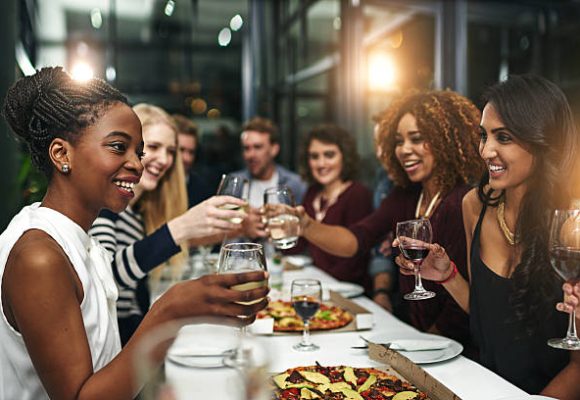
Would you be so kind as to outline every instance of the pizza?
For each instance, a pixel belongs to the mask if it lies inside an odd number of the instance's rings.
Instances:
[[[313,366],[291,368],[280,374],[273,377],[274,392],[273,399],[280,400],[303,400],[308,399],[331,400],[426,400],[430,398],[423,392],[419,391],[416,387],[385,371],[373,368],[355,368],[343,366],[325,367],[318,364]]]
[[[274,318],[274,331],[283,332],[287,332],[302,331],[304,326],[302,320],[297,314],[293,307],[291,302],[278,300],[276,301],[271,301],[268,306],[257,314],[257,318]],[[353,319],[353,315],[349,312],[337,306],[321,303],[319,309],[310,320],[310,330],[326,330],[339,328],[348,325]]]

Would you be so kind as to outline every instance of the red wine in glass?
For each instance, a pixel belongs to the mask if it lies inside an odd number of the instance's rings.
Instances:
[[[432,228],[428,219],[422,218],[418,219],[398,222],[396,228],[396,233],[399,243],[399,247],[404,257],[409,260],[414,264],[415,280],[415,287],[413,292],[405,294],[403,298],[407,300],[423,300],[431,298],[435,296],[434,292],[426,290],[422,284],[420,272],[420,268],[423,261],[429,253],[428,245],[432,240]]]
[[[579,281],[580,281],[580,249],[573,249],[563,246],[555,246],[550,251],[551,262],[554,269],[561,278],[573,285]]]
[[[414,245],[408,246],[402,245],[401,248],[404,257],[409,260],[416,264],[420,264],[427,256],[429,253],[429,249],[424,247],[412,246]]]
[[[320,307],[320,303],[314,301],[304,300],[299,301],[294,301],[293,306],[298,315],[305,321],[309,320],[313,317]]]
[[[580,210],[560,210],[553,211],[550,229],[549,245],[551,265],[557,274],[564,280],[573,284],[580,280]],[[577,335],[576,330],[576,325],[575,310],[569,316],[569,322],[566,337],[562,338],[556,338],[548,340],[548,345],[556,348],[568,350],[580,350],[580,340]]]

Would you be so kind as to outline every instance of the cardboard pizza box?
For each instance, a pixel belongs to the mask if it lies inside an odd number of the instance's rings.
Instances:
[[[343,327],[331,330],[311,331],[311,334],[315,335],[319,333],[348,332],[372,329],[374,323],[373,314],[365,308],[352,301],[347,299],[337,292],[330,291],[330,300],[324,303],[336,305],[350,312],[354,316],[353,321]],[[249,327],[250,333],[261,335],[301,335],[303,331],[293,332],[274,332],[274,320],[271,318],[265,318],[263,319],[258,319]]]
[[[387,348],[381,345],[369,343],[369,357],[374,360],[385,364],[394,370],[403,378],[414,385],[420,390],[428,394],[431,400],[461,400],[461,398],[419,366],[398,352]]]

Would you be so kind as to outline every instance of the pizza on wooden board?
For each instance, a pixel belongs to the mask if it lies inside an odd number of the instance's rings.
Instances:
[[[289,332],[302,331],[304,326],[302,320],[297,314],[293,307],[291,302],[278,300],[276,301],[271,301],[268,306],[257,314],[257,318],[274,318],[274,331],[281,332]],[[337,306],[321,303],[320,308],[310,320],[310,330],[327,330],[339,328],[348,325],[353,319],[353,315],[349,312]]]
[[[373,368],[356,368],[343,366],[327,367],[316,365],[314,366],[299,367],[288,369],[283,373],[272,377],[275,387],[273,399],[280,400],[308,400],[312,399],[327,400],[429,400],[428,396],[411,384],[388,372]]]

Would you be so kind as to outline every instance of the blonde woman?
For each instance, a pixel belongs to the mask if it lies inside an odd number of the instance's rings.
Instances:
[[[220,205],[227,203],[242,204],[241,200],[225,196],[213,197],[188,210],[183,168],[177,148],[177,129],[171,117],[159,107],[146,104],[138,104],[132,108],[141,122],[143,131],[144,151],[142,162],[144,169],[140,181],[130,176],[125,179],[123,185],[134,194],[127,208],[119,214],[103,209],[90,231],[113,256],[112,268],[119,290],[117,305],[118,320],[122,343],[126,343],[138,326],[149,308],[150,298],[147,276],[156,267],[166,265],[170,266],[172,276],[177,277],[187,255],[184,244],[206,244],[220,241],[224,235],[235,231],[240,226],[227,221],[234,216],[245,217],[241,213],[218,209]],[[161,268],[152,273],[153,281],[158,280]]]

